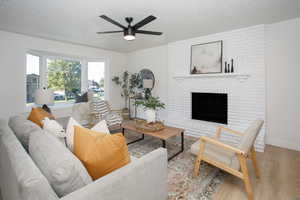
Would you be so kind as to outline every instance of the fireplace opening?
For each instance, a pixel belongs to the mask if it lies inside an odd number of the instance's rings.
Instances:
[[[228,124],[228,95],[224,93],[197,93],[193,92],[191,93],[192,105],[192,119],[220,123],[224,124]]]

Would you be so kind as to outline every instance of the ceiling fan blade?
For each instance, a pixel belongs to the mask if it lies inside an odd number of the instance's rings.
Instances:
[[[103,32],[97,32],[97,34],[101,34],[114,33],[119,33],[124,31],[105,31]]]
[[[149,31],[141,30],[136,30],[135,33],[145,34],[156,35],[161,35],[164,33],[160,32]]]
[[[156,19],[156,17],[152,15],[151,15],[147,17],[133,26],[134,29],[136,30],[147,24]]]
[[[110,18],[105,15],[100,15],[102,16],[98,16],[101,18],[119,27],[123,29],[127,28],[121,24],[118,22],[117,22],[114,20]]]

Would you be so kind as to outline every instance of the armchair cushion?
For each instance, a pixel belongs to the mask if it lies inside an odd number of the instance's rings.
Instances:
[[[244,135],[241,140],[238,146],[238,148],[245,152],[249,152],[250,149],[253,145],[258,134],[259,134],[260,130],[263,125],[264,121],[262,120],[255,120],[250,126],[244,133]]]
[[[238,159],[235,153],[231,151],[225,150],[225,149],[218,146],[212,144],[206,143],[205,147],[204,156],[212,160],[220,162],[230,167],[238,170],[240,166],[239,163]],[[191,147],[191,153],[197,156],[200,150],[200,140],[196,141]],[[234,144],[227,142],[223,142],[231,146],[235,146]]]

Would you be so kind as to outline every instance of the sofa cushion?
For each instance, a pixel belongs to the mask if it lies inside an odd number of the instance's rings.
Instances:
[[[32,109],[28,117],[28,121],[29,120],[35,123],[41,127],[43,127],[43,123],[41,122],[45,119],[44,118],[48,117],[50,119],[55,119],[55,118],[52,114],[47,112],[41,108],[32,108]]]
[[[10,117],[9,122],[9,126],[14,132],[17,137],[25,149],[28,150],[29,137],[31,132],[38,131],[42,129],[36,124],[28,120],[23,116],[22,115],[18,115],[16,116]]]
[[[0,177],[1,193],[4,200],[59,200],[56,194],[53,190],[48,181],[38,168],[25,150],[20,142],[10,128],[8,127],[7,122],[0,119]]]
[[[79,126],[75,126],[74,147],[74,154],[82,161],[89,173],[91,177],[95,180],[113,171],[122,167],[130,162],[130,156],[126,142],[125,138],[121,133],[112,135],[103,133],[102,134]]]
[[[44,174],[59,197],[61,197],[78,189],[83,187],[88,184],[92,182],[92,180],[88,173],[80,161],[55,137],[51,134],[44,131],[39,131],[31,133],[29,143],[29,152],[32,158],[42,172]]]
[[[66,140],[68,148],[73,152],[74,138],[74,126],[77,126],[82,127],[78,122],[71,117],[69,120],[66,131]],[[91,130],[100,132],[110,134],[109,130],[106,124],[105,120],[101,120],[103,121],[98,122]]]

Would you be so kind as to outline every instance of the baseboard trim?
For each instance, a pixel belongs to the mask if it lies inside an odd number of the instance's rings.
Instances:
[[[300,147],[299,142],[293,142],[281,139],[274,139],[274,137],[271,141],[267,140],[267,144],[279,147],[288,149],[293,150],[300,151]]]

